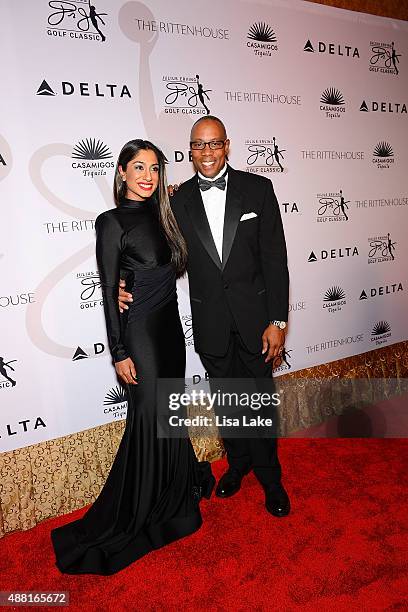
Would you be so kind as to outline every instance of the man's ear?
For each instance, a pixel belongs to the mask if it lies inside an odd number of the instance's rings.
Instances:
[[[228,152],[229,154],[230,143],[229,139],[227,139],[224,146],[225,148],[225,156],[227,161],[229,161]]]

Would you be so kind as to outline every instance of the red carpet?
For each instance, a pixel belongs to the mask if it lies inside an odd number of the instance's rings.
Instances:
[[[114,576],[63,576],[55,568],[49,533],[51,528],[80,516],[83,509],[63,518],[48,520],[31,530],[8,535],[1,540],[0,590],[21,590],[70,591],[70,610],[167,610],[246,611],[250,610],[363,611],[394,611],[407,610],[408,579],[407,440],[389,439],[321,439],[315,440],[287,439],[280,442],[280,456],[285,472],[285,483],[291,496],[293,510],[289,518],[277,519],[266,513],[263,504],[263,493],[252,474],[246,477],[241,492],[227,500],[212,499],[201,504],[205,524],[196,534],[151,554]],[[224,470],[225,462],[213,464],[216,477]]]

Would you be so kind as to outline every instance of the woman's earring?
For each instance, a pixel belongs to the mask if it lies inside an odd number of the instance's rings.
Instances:
[[[126,182],[126,177],[122,175],[122,181],[125,182]]]

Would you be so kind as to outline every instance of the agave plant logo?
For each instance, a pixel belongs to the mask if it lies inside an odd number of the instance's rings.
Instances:
[[[109,149],[102,141],[94,139],[88,138],[80,141],[73,149],[72,158],[76,159],[89,160],[99,160],[112,158],[112,154]]]
[[[324,90],[320,100],[323,104],[327,104],[333,106],[339,106],[345,104],[344,98],[341,92],[337,89],[333,87],[329,87]]]
[[[331,118],[338,118],[342,115],[339,114],[345,112],[345,101],[343,95],[340,90],[334,87],[327,87],[322,93],[320,100],[320,110],[324,111],[326,117]]]
[[[390,324],[386,321],[383,320],[378,322],[373,326],[372,333],[371,331],[372,336],[378,336],[391,332],[391,328]]]
[[[376,157],[385,158],[389,158],[394,156],[393,150],[391,145],[387,142],[383,141],[377,144],[374,150],[373,155]]]
[[[383,320],[376,323],[373,327],[371,334],[371,341],[374,342],[376,346],[383,344],[388,341],[386,340],[391,337],[391,326],[387,321]]]
[[[106,176],[106,169],[115,167],[112,158],[112,154],[108,146],[101,141],[94,138],[88,138],[80,141],[73,147],[71,159],[79,161],[72,161],[72,168],[76,170],[80,170],[83,176],[92,178],[95,176]]]
[[[103,404],[104,408],[103,409],[104,414],[116,420],[120,420],[126,418],[127,406],[128,406],[127,399],[127,394],[125,389],[121,385],[117,385],[109,390],[106,395]]]
[[[341,287],[337,286],[333,286],[325,292],[324,297],[324,301],[329,302],[334,302],[340,300],[345,299],[345,293],[343,289]]]
[[[255,22],[249,29],[247,36],[247,47],[252,49],[255,55],[260,56],[272,56],[272,51],[276,51],[278,50],[276,33],[266,22]]]
[[[379,168],[383,169],[385,168],[389,168],[391,164],[394,164],[395,159],[393,149],[389,142],[384,141],[380,141],[375,147],[373,153],[373,158],[372,162]]]
[[[339,312],[346,303],[346,295],[343,289],[339,286],[333,286],[326,291],[323,298],[323,308],[330,312]]]
[[[106,394],[104,402],[104,406],[110,406],[114,405],[123,404],[127,402],[127,395],[125,389],[118,385],[109,390],[110,391]]]
[[[253,24],[249,29],[248,33],[247,38],[261,42],[277,42],[276,36],[273,30],[269,25],[264,22],[259,22]]]

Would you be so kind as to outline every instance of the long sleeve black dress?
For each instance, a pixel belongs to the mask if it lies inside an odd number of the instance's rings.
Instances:
[[[209,462],[198,462],[189,438],[170,439],[157,437],[156,404],[156,382],[159,377],[185,379],[185,342],[177,306],[175,269],[171,261],[171,253],[159,221],[156,202],[151,198],[145,201],[122,200],[118,208],[104,212],[96,220],[97,245],[96,252],[103,292],[105,313],[110,351],[116,363],[130,356],[137,369],[138,385],[128,385],[128,408],[125,432],[106,482],[99,496],[81,519],[51,531],[58,569],[63,572],[72,574],[89,573],[108,575],[117,572],[145,554],[192,533],[201,526],[202,521],[198,503],[213,479]],[[125,275],[134,300],[128,311],[120,315],[117,302],[119,279]]]

